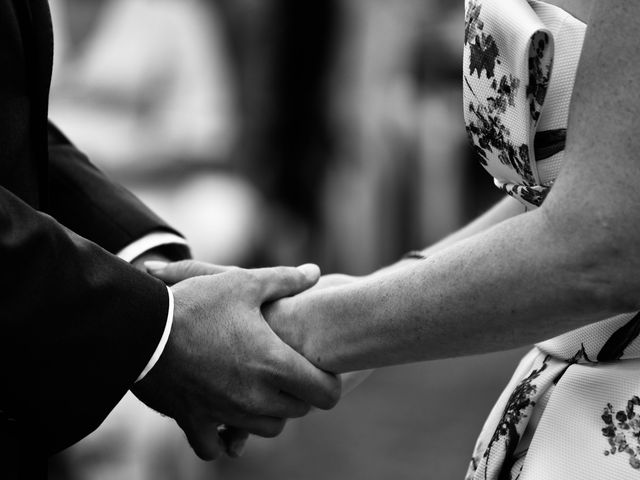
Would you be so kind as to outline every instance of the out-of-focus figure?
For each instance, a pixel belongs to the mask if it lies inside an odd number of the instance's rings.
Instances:
[[[233,71],[237,79],[241,115],[238,147],[234,152],[234,160],[269,203],[263,213],[269,228],[265,231],[258,260],[262,264],[289,264],[308,261],[323,262],[320,253],[323,240],[322,210],[324,202],[323,187],[333,159],[330,107],[330,98],[334,89],[332,77],[336,47],[336,36],[341,13],[339,0],[319,0],[300,2],[285,0],[212,0],[220,7],[233,59]]]
[[[197,0],[57,0],[51,3],[56,37],[56,52],[50,110],[52,119],[61,125],[101,168],[117,177],[168,220],[175,221],[189,239],[196,258],[224,263],[240,263],[251,249],[256,225],[255,217],[258,198],[250,185],[235,174],[229,156],[237,137],[236,94],[229,67],[228,50],[220,33],[219,20],[213,4]]]
[[[350,0],[340,2],[341,20],[332,75],[331,117],[334,121],[331,132],[335,156],[325,189],[326,204],[324,209],[326,260],[331,269],[361,273],[391,261],[416,241],[429,241],[451,231],[462,223],[468,214],[464,207],[463,183],[469,151],[464,131],[460,128],[459,67],[461,60],[459,34],[463,20],[462,2],[426,2],[418,0]]]
[[[51,3],[56,31],[56,47],[51,112],[60,123],[73,130],[74,137],[91,149],[92,156],[112,169],[157,169],[159,164],[190,161],[225,162],[235,137],[235,112],[233,86],[229,77],[228,60],[211,13],[199,0],[58,0]],[[92,25],[88,32],[81,31]]]

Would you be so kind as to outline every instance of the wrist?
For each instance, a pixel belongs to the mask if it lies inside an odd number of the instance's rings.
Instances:
[[[298,352],[302,354],[302,337],[303,339],[302,328],[303,326],[296,316],[297,310],[293,304],[295,303],[295,297],[282,299],[266,304],[262,306],[262,314],[270,327],[279,338]]]
[[[298,313],[308,325],[301,343],[302,353],[320,368],[335,373],[341,373],[362,370],[382,365],[387,332],[391,333],[386,319],[390,317],[389,306],[386,299],[388,293],[384,282],[380,282],[376,276],[361,281],[330,289],[314,292],[305,299],[305,311]]]
[[[131,390],[139,399],[149,407],[165,415],[176,418],[177,391],[169,392],[168,385],[175,385],[175,379],[183,376],[185,372],[184,368],[179,371],[181,367],[186,367],[186,372],[189,369],[184,358],[176,359],[176,352],[180,348],[176,346],[184,336],[184,329],[185,303],[179,292],[174,287],[169,287],[173,300],[173,319],[170,332],[168,334],[164,348],[156,363],[146,376],[135,383]]]
[[[154,367],[164,352],[172,329],[174,314],[174,301],[173,294],[170,288],[167,287],[168,300],[167,313],[164,330],[155,350],[147,364],[135,382],[141,381]]]
[[[348,285],[338,285],[331,288],[317,290],[295,298],[296,302],[289,305],[292,311],[291,315],[294,320],[290,322],[293,333],[296,337],[295,341],[297,350],[317,367],[329,372],[338,373],[344,372],[349,370],[345,364],[346,355],[352,344],[349,333],[354,325],[353,319],[348,311],[349,300],[347,291]]]

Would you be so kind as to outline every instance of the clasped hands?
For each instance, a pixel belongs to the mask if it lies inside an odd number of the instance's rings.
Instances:
[[[157,363],[144,379],[134,385],[132,392],[151,408],[174,419],[183,430],[196,454],[204,460],[216,459],[223,451],[232,457],[240,454],[249,433],[271,438],[281,432],[287,419],[305,416],[312,407],[329,410],[338,402],[341,390],[340,378],[317,368],[276,335],[265,320],[261,308],[264,304],[299,293],[313,286],[319,280],[320,270],[314,265],[266,268],[249,270],[232,267],[219,267],[201,262],[188,260],[147,268],[148,272],[170,285],[174,298],[174,321],[167,345]]]

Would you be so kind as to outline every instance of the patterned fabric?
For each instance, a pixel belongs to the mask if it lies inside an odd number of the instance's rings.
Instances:
[[[467,475],[468,480],[492,479],[505,480],[640,479],[640,314],[633,312],[601,321],[537,344],[522,361],[489,416],[479,437]],[[541,205],[561,169],[571,94],[586,29],[585,25],[561,9],[535,0],[467,0],[464,48],[464,109],[467,131],[483,165],[493,177],[496,185],[531,209]]]

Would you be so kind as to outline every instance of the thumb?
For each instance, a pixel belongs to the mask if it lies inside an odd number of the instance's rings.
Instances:
[[[193,260],[184,260],[170,263],[155,261],[148,261],[143,263],[148,273],[162,280],[167,284],[171,285],[195,276],[211,275],[225,272],[236,267],[221,266]]]
[[[315,285],[320,277],[320,270],[318,266],[314,264],[305,264],[298,267],[274,267],[258,269],[254,270],[257,279],[262,286],[260,299],[263,303],[276,300],[280,298],[294,295],[306,290]]]

